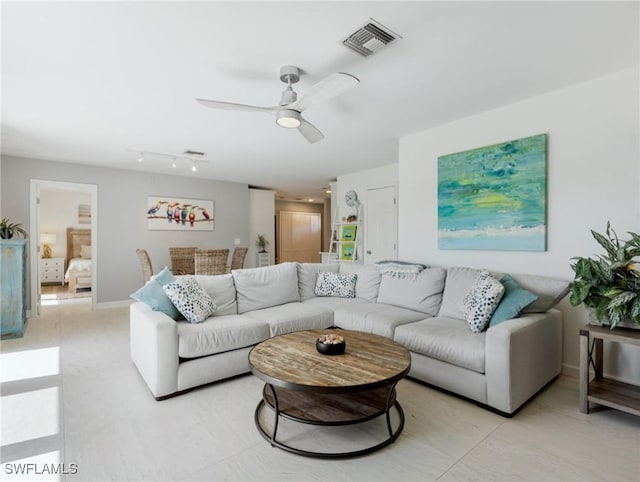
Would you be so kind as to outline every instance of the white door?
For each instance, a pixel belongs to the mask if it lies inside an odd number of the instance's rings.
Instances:
[[[375,189],[369,189],[367,193],[366,212],[366,227],[365,232],[366,240],[365,255],[364,260],[367,265],[378,261],[392,259],[397,259],[397,211],[395,190],[395,186],[389,186]]]

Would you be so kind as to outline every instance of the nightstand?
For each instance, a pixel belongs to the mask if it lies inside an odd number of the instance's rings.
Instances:
[[[64,270],[65,258],[41,258],[39,262],[40,283],[48,283],[59,282],[64,285]]]

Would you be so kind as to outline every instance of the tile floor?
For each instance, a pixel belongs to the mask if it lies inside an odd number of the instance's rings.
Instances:
[[[249,375],[214,384],[166,401],[155,402],[130,360],[128,341],[128,308],[91,311],[90,301],[74,300],[55,306],[44,306],[42,316],[30,320],[24,339],[2,340],[1,359],[1,457],[0,480],[58,480],[81,481],[124,480],[210,480],[303,481],[307,480],[400,481],[458,480],[605,481],[640,481],[640,418],[604,408],[586,416],[578,411],[577,379],[562,377],[531,401],[513,419],[506,419],[469,403],[406,379],[397,387],[406,417],[405,429],[397,441],[383,450],[361,458],[332,461],[304,458],[273,448],[257,433],[252,416],[261,392],[261,382]],[[331,449],[361,442],[379,427],[320,429],[290,422],[282,424],[282,433],[289,441]],[[16,474],[20,464],[33,463],[28,474]],[[58,467],[67,474],[47,474],[49,467]]]

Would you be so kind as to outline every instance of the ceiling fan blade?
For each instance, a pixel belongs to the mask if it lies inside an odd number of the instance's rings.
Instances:
[[[244,104],[234,103],[205,99],[201,99],[199,98],[195,100],[204,106],[215,109],[231,110],[240,111],[259,111],[267,113],[272,113],[278,110],[280,106],[266,107],[255,106]]]
[[[324,135],[312,124],[307,121],[303,118],[301,118],[301,123],[298,129],[299,131],[305,138],[309,143],[314,143],[324,139]]]
[[[340,72],[332,74],[314,85],[300,98],[296,101],[288,105],[287,108],[296,110],[301,112],[306,109],[314,105],[328,100],[339,95],[356,86],[360,82],[359,79],[349,74]]]

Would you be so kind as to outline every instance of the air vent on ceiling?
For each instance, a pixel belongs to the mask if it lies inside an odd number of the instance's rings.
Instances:
[[[183,153],[183,155],[193,157],[204,157],[205,153],[203,152],[196,151],[192,150],[185,150]]]
[[[355,31],[341,40],[342,44],[361,55],[367,57],[379,51],[397,39],[401,37],[393,32],[389,29],[371,18]]]

